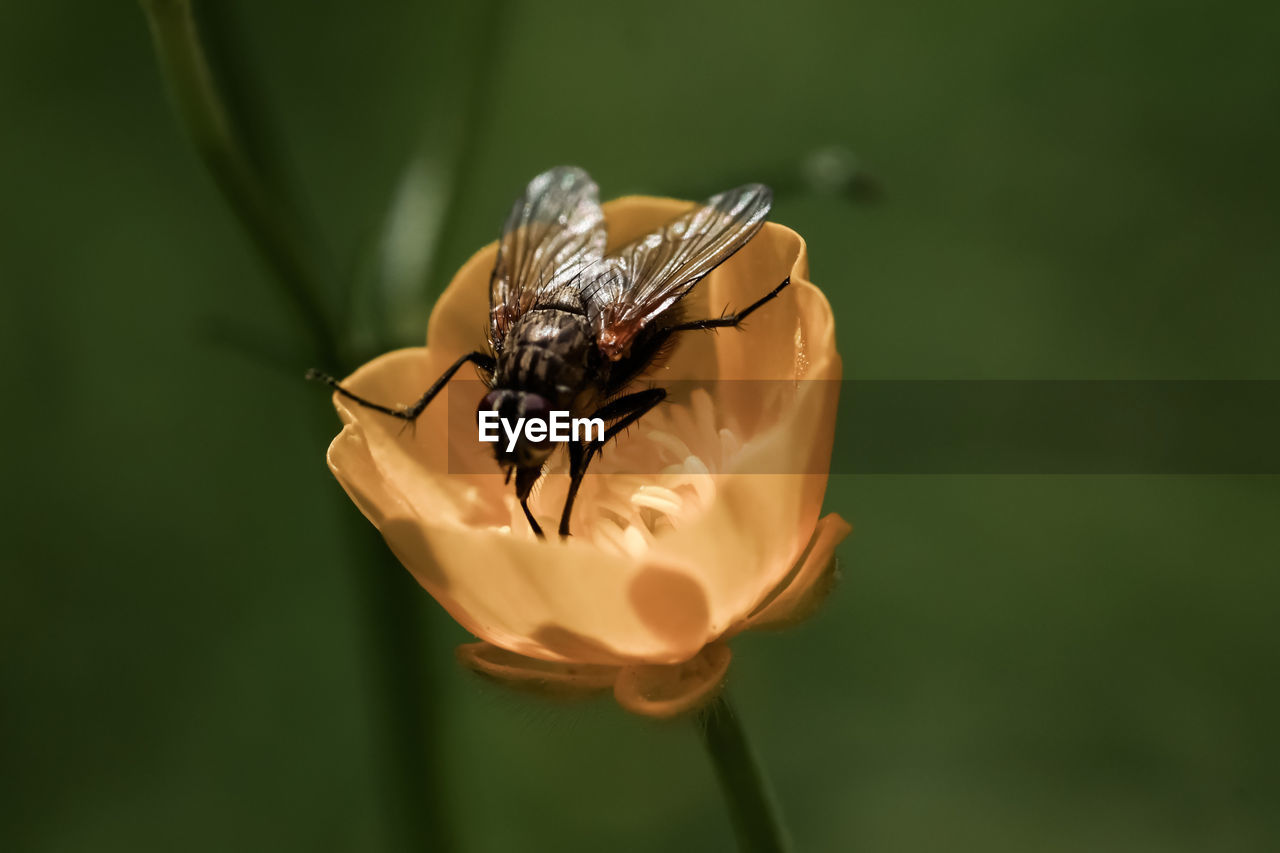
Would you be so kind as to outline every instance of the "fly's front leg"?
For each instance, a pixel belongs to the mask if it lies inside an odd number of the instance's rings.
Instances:
[[[571,480],[563,508],[559,529],[560,537],[569,537],[569,521],[576,495],[587,467],[586,450],[586,445],[571,440],[568,446],[570,458],[570,474]]]
[[[309,370],[305,377],[310,380],[323,382],[333,388],[336,392],[360,405],[409,422],[413,422],[458,370],[467,362],[472,362],[490,374],[496,367],[494,358],[487,353],[476,351],[462,356],[443,373],[412,406],[395,408],[370,401],[346,389],[333,377],[314,369]]]
[[[619,397],[598,409],[591,417],[606,421],[617,420],[606,429],[602,438],[583,444],[574,441],[569,444],[571,481],[560,520],[559,533],[562,537],[570,535],[569,522],[576,495],[590,463],[603,446],[653,408],[667,396],[664,388],[652,388]]]
[[[541,476],[542,470],[541,465],[534,467],[519,468],[516,473],[516,493],[523,512],[533,532],[538,539],[546,539],[540,526],[534,517],[528,505],[528,500],[535,484]]]

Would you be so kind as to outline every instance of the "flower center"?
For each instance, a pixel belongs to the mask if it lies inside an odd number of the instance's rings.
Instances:
[[[595,457],[576,497],[570,527],[573,534],[606,549],[633,556],[643,555],[662,531],[676,528],[701,514],[715,501],[718,475],[730,469],[743,448],[740,425],[718,413],[707,390],[698,387],[691,392],[687,403],[665,403],[652,411]],[[559,518],[568,486],[568,455],[560,451],[550,460],[542,481],[531,499],[531,508],[540,519]],[[510,530],[529,529],[515,496],[508,492],[505,497],[511,517]]]

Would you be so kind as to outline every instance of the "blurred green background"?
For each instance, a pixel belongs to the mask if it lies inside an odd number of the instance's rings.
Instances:
[[[564,709],[485,685],[453,665],[452,646],[468,638],[381,550],[322,463],[336,423],[326,394],[300,380],[309,359],[299,327],[173,118],[140,9],[129,3],[7,3],[0,14],[4,451],[0,847],[28,851],[414,850],[404,826],[423,816],[458,851],[730,849],[730,827],[692,726],[638,721],[604,700]],[[807,237],[814,279],[831,296],[849,378],[1277,378],[1280,253],[1280,7],[1270,3],[1045,2],[608,4],[510,3],[496,13],[418,3],[238,2],[223,7],[221,34],[327,245],[326,280],[369,281],[370,249],[407,163],[416,157],[458,181],[432,286],[495,234],[506,207],[530,175],[559,162],[587,166],[608,197],[636,191],[683,195],[759,176],[789,175],[823,146],[847,146],[885,191],[873,205],[795,187],[780,196],[773,216]],[[826,503],[854,523],[836,595],[814,620],[787,633],[738,639],[730,686],[802,850],[1258,851],[1280,849],[1277,610],[1280,491],[1273,477],[836,477]],[[421,687],[431,743],[399,743],[385,685]],[[429,751],[434,781],[424,804],[397,804],[391,779]],[[397,671],[380,656],[401,648]]]

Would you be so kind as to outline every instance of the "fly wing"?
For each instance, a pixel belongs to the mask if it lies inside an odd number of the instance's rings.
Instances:
[[[593,274],[591,282],[583,289],[601,353],[616,361],[623,357],[640,331],[684,297],[705,276],[744,246],[761,228],[771,207],[772,192],[762,184],[750,184],[712,196],[703,204],[609,255]]]
[[[504,224],[490,283],[489,341],[495,351],[501,350],[507,332],[517,319],[537,304],[539,297],[570,281],[591,265],[598,264],[603,255],[606,237],[603,214],[599,205],[597,185],[584,170],[576,167],[556,167],[537,175],[514,204]]]

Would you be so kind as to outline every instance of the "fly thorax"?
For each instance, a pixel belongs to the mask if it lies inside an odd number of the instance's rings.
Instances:
[[[595,346],[588,321],[584,315],[553,308],[530,311],[521,317],[507,335],[498,362],[496,381],[500,387],[523,389],[540,393],[558,404],[567,402],[589,383],[588,366]]]

